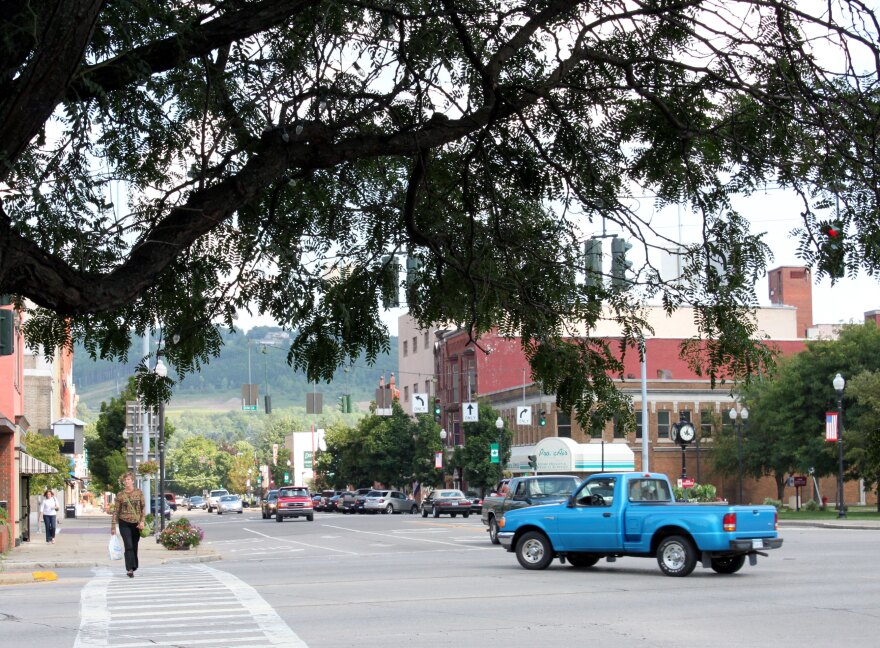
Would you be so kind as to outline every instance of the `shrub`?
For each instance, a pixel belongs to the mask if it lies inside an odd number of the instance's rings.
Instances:
[[[809,500],[803,504],[801,508],[805,511],[810,512],[816,512],[822,509],[821,505],[815,500]]]
[[[673,487],[673,492],[675,499],[681,501],[686,499],[693,502],[717,502],[717,488],[711,484],[695,484],[691,489],[682,489],[675,485]]]
[[[775,507],[777,511],[781,510],[783,508],[783,504],[781,500],[776,500],[769,497],[764,499],[764,505],[770,505]]]
[[[187,548],[197,546],[204,537],[204,531],[199,527],[191,524],[187,518],[181,518],[180,519],[170,522],[158,536],[159,542],[168,549],[174,550]]]

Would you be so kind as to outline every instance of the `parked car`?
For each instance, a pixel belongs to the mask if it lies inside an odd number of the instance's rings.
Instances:
[[[278,490],[270,490],[263,498],[261,504],[262,519],[269,519],[275,515],[277,507],[277,502]]]
[[[346,512],[343,506],[343,498],[347,491],[342,491],[338,494],[333,496],[329,499],[329,503],[330,511],[336,512],[340,512],[344,513]]]
[[[344,513],[364,512],[364,502],[363,498],[373,489],[366,488],[362,488],[355,491],[349,491],[343,494],[341,501],[343,514]]]
[[[343,491],[323,490],[320,495],[320,501],[318,507],[315,509],[326,512],[330,512],[334,510],[331,505],[331,498]]]
[[[170,520],[172,511],[167,501],[157,496],[152,499],[152,503],[151,510],[156,517],[161,509],[164,511],[164,515],[166,520]]]
[[[483,500],[481,496],[476,493],[472,492],[467,492],[466,497],[471,501],[471,505],[470,509],[471,513],[479,514],[482,512]]]
[[[460,490],[439,489],[434,491],[425,498],[421,505],[421,511],[422,517],[427,517],[430,512],[435,518],[443,514],[447,514],[454,518],[459,514],[466,518],[469,517],[472,503],[464,495]]]
[[[207,508],[207,504],[205,498],[201,496],[196,495],[188,498],[187,503],[187,510],[191,511],[193,508],[205,510]]]
[[[277,522],[282,522],[285,517],[305,517],[310,522],[314,520],[314,511],[311,496],[307,487],[299,486],[289,486],[278,489],[277,504],[275,518]]]
[[[399,513],[411,513],[415,514],[418,510],[418,506],[414,501],[407,499],[406,495],[400,491],[388,490],[375,490],[369,492],[365,497],[364,507],[367,512],[380,512],[388,514]]]
[[[170,507],[172,511],[176,511],[177,507],[176,496],[172,493],[165,493],[165,499],[167,500]]]
[[[218,515],[234,512],[241,514],[243,511],[243,503],[241,499],[238,495],[226,495],[219,498],[217,509]]]

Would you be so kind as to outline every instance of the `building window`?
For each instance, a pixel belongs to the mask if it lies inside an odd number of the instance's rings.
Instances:
[[[643,432],[642,423],[642,414],[641,410],[636,410],[634,414],[636,423],[635,430],[635,438],[639,441],[642,437]]]
[[[413,335],[412,342],[412,349],[413,353],[416,353],[417,349],[417,337]]]
[[[670,411],[657,411],[657,439],[670,439]]]
[[[429,332],[425,331],[427,332],[424,332],[424,339],[423,348],[428,350],[429,346]]]
[[[412,392],[413,394],[413,398],[418,392],[418,383],[414,383]]]
[[[430,396],[431,394],[431,385],[432,381],[430,380],[425,380],[424,387],[424,392]]]
[[[626,436],[626,430],[621,417],[615,416],[613,420],[613,438],[618,439],[624,439]]]
[[[408,402],[409,400],[409,388],[408,386],[404,386],[404,402]]]
[[[403,341],[403,355],[405,358],[408,354],[408,343],[407,341]]]
[[[562,437],[571,438],[571,430],[572,426],[570,413],[569,413],[558,410],[556,412],[557,436]]]
[[[711,410],[704,410],[700,412],[700,435],[701,439],[711,438],[713,434],[714,414]]]

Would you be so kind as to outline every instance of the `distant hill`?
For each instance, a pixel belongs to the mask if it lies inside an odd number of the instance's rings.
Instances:
[[[323,394],[324,408],[339,409],[338,396],[351,393],[353,402],[372,401],[381,376],[390,377],[391,372],[397,373],[397,336],[391,337],[389,353],[378,357],[371,367],[364,358],[355,362],[352,367],[338,370],[331,383],[314,385],[307,382],[303,373],[293,371],[286,361],[288,345],[284,343],[285,333],[278,327],[255,327],[246,335],[239,331],[233,334],[224,334],[224,346],[219,356],[215,358],[197,374],[190,374],[176,386],[172,402],[173,408],[211,411],[240,409],[241,385],[251,382],[259,385],[261,410],[263,402],[262,398],[267,392],[271,394],[273,408],[305,407],[306,392],[316,391]],[[119,394],[140,361],[140,342],[133,343],[128,362],[93,361],[82,346],[77,345],[74,350],[73,376],[80,402],[92,410],[98,410],[101,403]]]

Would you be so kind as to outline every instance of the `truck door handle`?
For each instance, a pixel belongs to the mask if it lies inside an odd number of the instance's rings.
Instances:
[[[603,517],[607,518],[611,517],[611,513],[609,512],[605,512],[604,514],[603,512]]]

